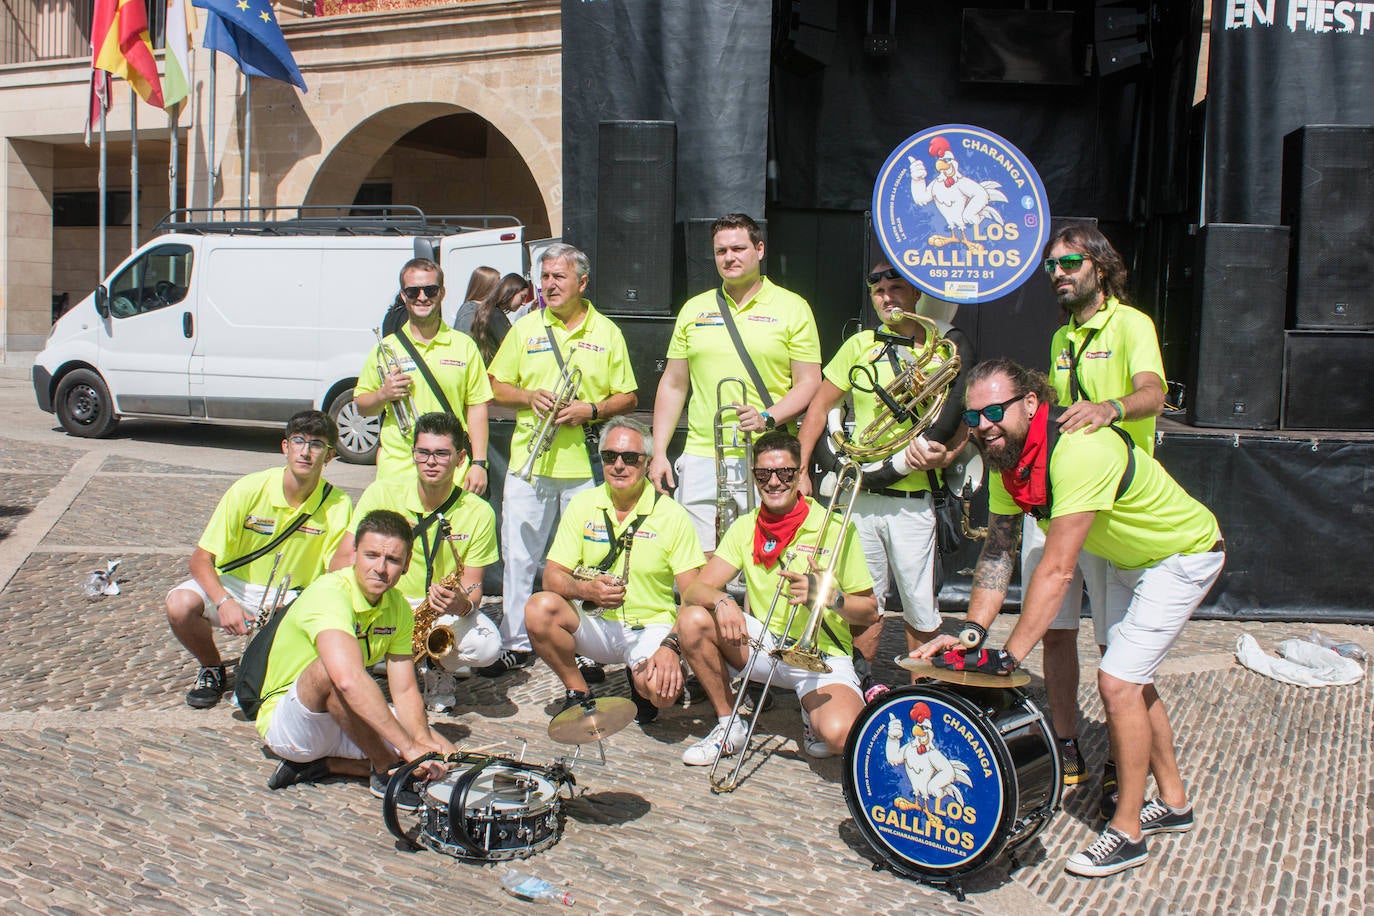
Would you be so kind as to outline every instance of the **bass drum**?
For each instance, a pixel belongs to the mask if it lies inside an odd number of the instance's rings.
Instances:
[[[1052,729],[1032,699],[1018,688],[970,688],[932,681],[888,691],[866,706],[851,731],[844,754],[844,793],[850,810],[863,836],[896,873],[931,884],[953,884],[960,894],[959,881],[991,865],[1033,838],[1058,808],[1062,789],[1062,770]]]

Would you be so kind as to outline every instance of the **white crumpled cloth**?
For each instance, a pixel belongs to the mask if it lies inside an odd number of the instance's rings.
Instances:
[[[1286,683],[1307,687],[1357,684],[1364,676],[1364,671],[1359,662],[1341,655],[1330,649],[1305,640],[1293,638],[1283,640],[1277,647],[1280,658],[1265,654],[1251,635],[1243,634],[1237,639],[1236,656],[1241,664],[1256,672]]]

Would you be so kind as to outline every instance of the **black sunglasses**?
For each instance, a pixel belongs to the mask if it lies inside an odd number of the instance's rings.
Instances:
[[[792,484],[799,470],[797,467],[784,467],[780,468],[753,468],[752,473],[754,478],[758,485],[763,486],[767,484],[772,476],[776,475],[781,484],[786,486]]]
[[[898,271],[892,267],[881,271],[876,271],[867,275],[866,281],[870,286],[875,285],[884,280],[897,280],[902,278]]]
[[[437,297],[441,289],[440,285],[434,284],[433,285],[417,286],[409,286],[403,287],[402,293],[407,299],[414,300],[418,298],[422,291],[428,299],[433,299]]]
[[[980,417],[986,417],[989,422],[997,423],[1003,420],[1007,407],[1014,403],[1023,399],[1027,393],[1023,393],[1000,403],[988,405],[980,410],[965,410],[962,414],[963,422],[969,427],[977,427],[980,422]]]
[[[600,450],[600,456],[605,466],[612,466],[616,463],[617,459],[621,460],[628,466],[632,466],[637,465],[645,456],[643,452],[631,451]]]
[[[1068,254],[1057,258],[1051,257],[1045,259],[1043,266],[1045,273],[1052,276],[1057,265],[1064,273],[1074,273],[1081,267],[1087,256],[1083,254]]]

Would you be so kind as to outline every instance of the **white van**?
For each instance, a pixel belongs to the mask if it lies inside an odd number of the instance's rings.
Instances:
[[[38,406],[56,416],[69,435],[105,437],[122,416],[228,424],[278,425],[300,410],[314,408],[329,412],[340,423],[340,458],[358,463],[372,460],[381,421],[357,414],[351,393],[387,309],[398,292],[398,270],[413,256],[439,260],[446,274],[445,320],[451,322],[473,269],[486,264],[504,273],[525,273],[522,226],[511,217],[427,217],[416,209],[391,207],[368,215],[322,216],[319,208],[289,208],[296,218],[262,222],[228,222],[236,208],[168,214],[218,217],[199,222],[161,222],[158,235],[121,263],[97,289],[58,319],[32,369]]]

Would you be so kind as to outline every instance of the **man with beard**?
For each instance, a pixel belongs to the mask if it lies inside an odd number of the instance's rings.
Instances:
[[[1175,756],[1172,728],[1154,682],[1155,673],[1184,626],[1221,572],[1225,549],[1216,519],[1120,428],[1054,430],[1053,392],[1044,378],[1002,358],[977,365],[969,374],[964,418],[990,469],[988,537],[976,566],[963,640],[942,634],[913,653],[913,657],[934,659],[936,666],[1008,675],[1045,634],[1062,602],[1082,549],[1110,560],[1104,612],[1108,640],[1097,678],[1120,784],[1118,801],[1101,838],[1066,863],[1068,872],[1088,877],[1109,875],[1145,862],[1147,834],[1190,831],[1194,819]],[[1023,596],[1021,614],[1002,651],[981,648],[987,630],[1001,608],[1013,569],[1017,513],[1032,513],[1047,532],[1042,559]],[[1145,804],[1146,779],[1153,773],[1159,795]]]
[[[1056,394],[1056,403],[1066,408],[1059,420],[1061,432],[1092,431],[1117,422],[1147,454],[1152,454],[1155,420],[1163,408],[1165,392],[1162,359],[1152,319],[1124,302],[1126,270],[1122,257],[1093,223],[1073,222],[1058,228],[1046,246],[1044,268],[1068,320],[1054,335],[1051,348],[1049,380]],[[1081,554],[1062,607],[1044,639],[1044,671],[1052,723],[1060,740],[1065,784],[1074,785],[1086,779],[1086,766],[1077,743],[1079,668],[1077,636],[1085,583],[1092,611],[1096,641],[1101,652],[1107,639],[1101,610],[1106,603],[1107,561],[1089,553]],[[1044,535],[1028,517],[1023,527],[1021,584],[1023,596],[1043,555]],[[1111,817],[1117,778],[1111,759],[1104,764],[1101,814]]]

